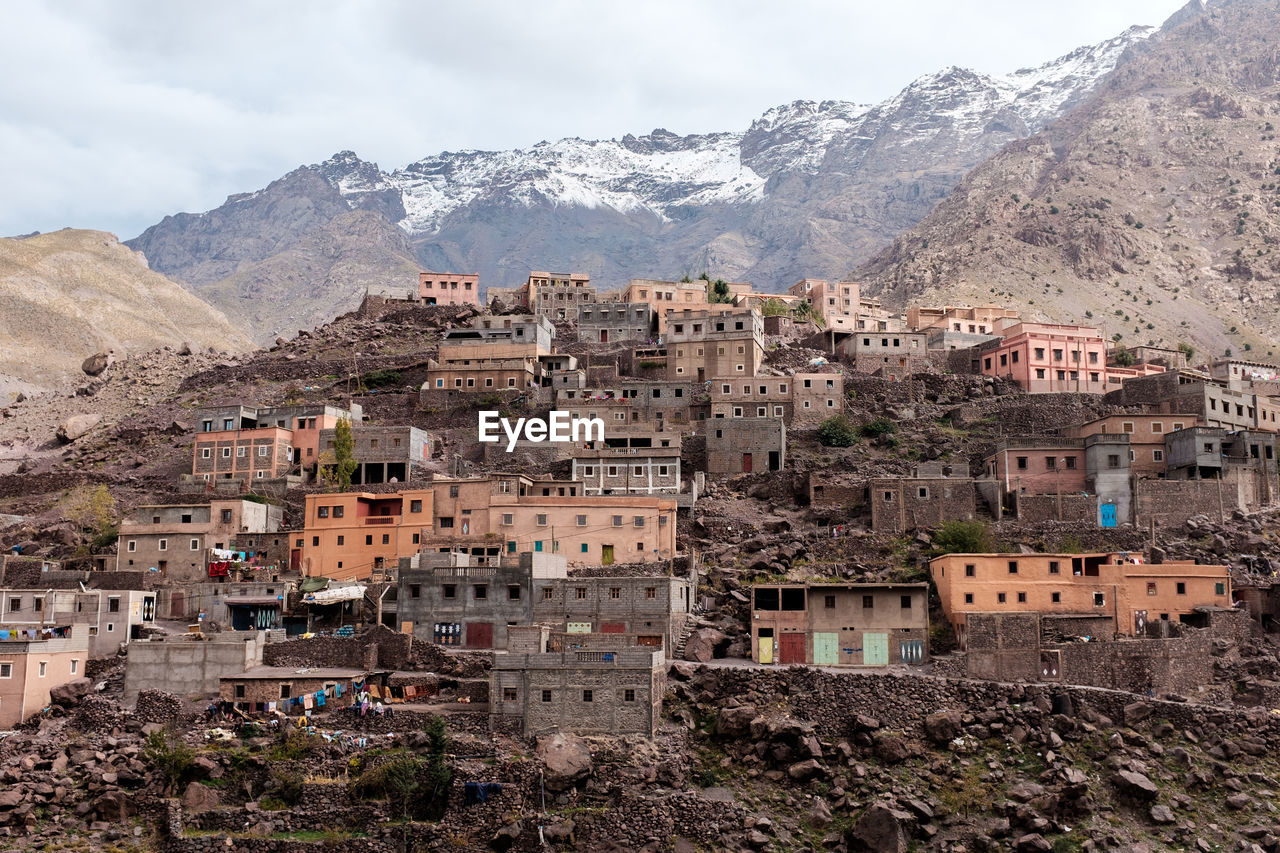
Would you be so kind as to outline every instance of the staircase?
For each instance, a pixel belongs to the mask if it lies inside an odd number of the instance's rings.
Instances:
[[[695,630],[702,625],[701,615],[705,612],[700,599],[695,601],[694,605],[672,650],[670,660],[682,660],[688,639]]]

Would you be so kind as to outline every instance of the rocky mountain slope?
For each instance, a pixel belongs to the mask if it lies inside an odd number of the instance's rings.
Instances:
[[[1040,67],[997,76],[952,67],[921,78],[881,105],[799,101],[769,110],[744,131],[681,136],[663,130],[614,140],[561,139],[522,150],[444,152],[387,173],[349,151],[291,173],[262,191],[234,196],[214,211],[168,217],[128,243],[146,254],[153,267],[184,281],[228,312],[249,322],[260,341],[292,328],[306,328],[353,304],[367,282],[403,280],[414,263],[430,269],[478,271],[484,284],[517,285],[532,268],[584,270],[604,286],[617,286],[633,276],[671,276],[703,270],[777,289],[805,275],[839,276],[924,215],[968,170],[1009,142],[1033,133],[1086,97],[1131,46],[1149,36],[1149,28],[1134,28],[1101,44],[1082,48]],[[250,303],[268,293],[273,304]]]
[[[1016,142],[972,172],[932,214],[855,273],[890,303],[901,305],[910,300],[991,300],[1022,306],[1029,316],[1095,323],[1127,343],[1188,341],[1205,354],[1273,358],[1280,335],[1280,319],[1275,311],[1280,263],[1280,147],[1274,125],[1280,124],[1275,34],[1280,31],[1280,11],[1275,4],[1238,0],[1202,4],[1193,0],[1074,111],[1028,139]]]
[[[32,393],[84,378],[80,365],[87,357],[101,351],[113,351],[116,359],[166,346],[240,352],[253,348],[247,336],[221,313],[160,274],[148,269],[143,259],[103,231],[67,230],[21,239],[0,239],[0,316],[6,319],[0,338],[0,400],[5,401],[18,392]]]

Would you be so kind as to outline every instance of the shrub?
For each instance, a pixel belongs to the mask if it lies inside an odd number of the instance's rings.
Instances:
[[[364,376],[362,385],[366,388],[370,389],[387,387],[400,385],[402,381],[402,376],[399,371],[392,369],[380,369],[372,371]]]
[[[154,731],[145,741],[143,753],[148,764],[159,770],[165,779],[166,790],[173,793],[181,793],[193,776],[194,751],[183,742],[163,731]]]
[[[835,415],[823,421],[819,426],[817,431],[818,439],[823,446],[830,447],[849,447],[856,443],[860,434],[859,429],[845,415]]]
[[[872,438],[876,438],[892,434],[896,431],[896,424],[887,418],[880,417],[862,426],[861,431],[862,435]]]
[[[933,536],[934,545],[932,552],[935,556],[950,553],[990,553],[995,546],[989,526],[985,522],[977,521],[951,520],[944,523]]]
[[[1118,366],[1127,367],[1131,366],[1135,363],[1135,359],[1132,353],[1126,348],[1121,347],[1117,349],[1113,357],[1114,361]]]

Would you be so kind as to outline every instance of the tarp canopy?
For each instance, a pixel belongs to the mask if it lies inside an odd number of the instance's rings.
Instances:
[[[366,588],[363,584],[343,587],[326,589],[304,595],[303,601],[308,604],[332,604],[352,600],[358,600],[363,598]]]
[[[299,591],[303,593],[308,593],[315,592],[326,589],[331,581],[327,578],[323,577],[307,577],[302,579],[299,585]]]

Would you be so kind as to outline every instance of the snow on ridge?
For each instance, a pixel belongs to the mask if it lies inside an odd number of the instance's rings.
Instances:
[[[559,139],[516,150],[442,152],[388,173],[344,150],[318,167],[345,197],[392,189],[399,190],[407,216],[398,224],[412,235],[437,231],[451,213],[479,201],[612,208],[623,213],[646,211],[667,220],[666,211],[679,206],[756,202],[763,197],[767,178],[780,171],[819,171],[831,146],[888,132],[907,135],[893,145],[911,144],[910,138],[928,139],[945,127],[964,138],[983,135],[993,116],[1008,109],[1018,116],[1035,133],[1113,69],[1126,47],[1157,32],[1153,27],[1133,27],[1110,40],[1080,48],[1040,66],[995,76],[952,66],[914,80],[898,94],[876,106],[840,101],[797,101],[767,109],[746,131],[680,136],[664,130],[612,140]]]

